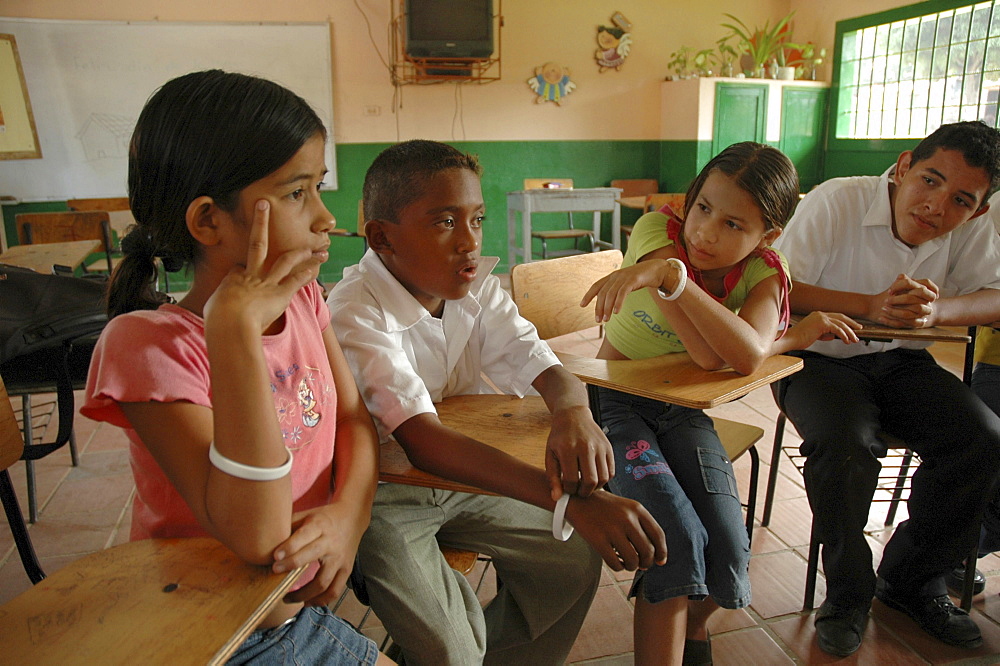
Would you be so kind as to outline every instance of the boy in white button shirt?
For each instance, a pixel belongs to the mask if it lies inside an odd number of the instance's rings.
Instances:
[[[417,468],[496,493],[499,497],[383,483],[377,491],[370,526],[359,547],[358,562],[372,607],[409,664],[556,664],[565,662],[599,583],[601,557],[614,569],[647,567],[666,558],[663,532],[642,506],[599,489],[614,472],[610,445],[589,412],[585,387],[562,367],[490,273],[498,259],[480,257],[484,208],[478,160],[447,145],[429,141],[410,141],[385,149],[368,169],[363,192],[368,250],[357,267],[349,268],[329,296],[333,325],[382,438],[394,436]],[[544,473],[439,423],[433,403],[452,395],[490,393],[481,373],[506,393],[522,396],[533,387],[540,392],[553,416]],[[499,593],[484,611],[463,575],[449,569],[439,550],[439,544],[491,555],[499,580]],[[553,509],[562,494],[571,495],[564,513],[577,532],[566,542],[553,539]]]
[[[983,641],[973,620],[949,600],[943,578],[975,545],[985,500],[1000,464],[1000,420],[958,378],[936,364],[923,343],[899,341],[845,344],[819,341],[801,353],[806,367],[773,387],[777,401],[803,438],[804,476],[817,538],[822,542],[828,596],[815,616],[818,645],[828,653],[844,657],[859,648],[873,595],[892,608],[906,613],[931,635],[951,645],[974,648]],[[1000,181],[1000,133],[978,121],[946,124],[899,157],[894,168],[879,177],[839,178],[826,182],[804,198],[776,246],[788,257],[793,281],[791,305],[794,312],[835,311],[898,328],[968,325],[1000,320],[1000,244],[987,216],[988,198]],[[885,547],[876,578],[864,531],[885,446],[881,431],[899,437],[922,458],[908,502],[909,519],[900,524]]]

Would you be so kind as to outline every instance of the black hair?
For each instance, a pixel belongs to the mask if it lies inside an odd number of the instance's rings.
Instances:
[[[912,152],[910,168],[917,163],[934,155],[938,149],[954,150],[960,152],[971,167],[984,169],[990,181],[990,189],[976,207],[981,208],[992,193],[1000,187],[1000,132],[981,121],[976,120],[953,123],[943,125],[921,141]]]
[[[730,145],[709,161],[690,185],[685,196],[685,217],[694,205],[698,195],[711,172],[716,170],[732,178],[738,186],[750,195],[760,210],[766,229],[782,229],[790,217],[798,201],[799,187],[798,174],[792,162],[784,153],[768,145],[752,142],[741,142]]]
[[[186,227],[186,214],[189,204],[199,196],[210,196],[222,210],[234,211],[242,189],[282,167],[312,136],[327,135],[321,119],[303,98],[274,82],[248,75],[211,70],[186,74],[167,82],[149,98],[140,114],[129,145],[128,188],[130,208],[137,223],[121,243],[126,256],[113,274],[108,295],[108,310],[111,317],[137,309],[155,309],[162,301],[154,292],[157,273],[156,257],[161,257],[174,271],[199,259],[199,246]]]
[[[602,32],[606,32],[613,35],[616,39],[621,39],[625,32],[622,28],[600,25],[598,28],[598,33]]]
[[[408,205],[422,196],[426,182],[440,172],[450,169],[467,169],[481,177],[482,168],[476,156],[462,152],[447,144],[426,140],[411,140],[391,146],[380,153],[366,172],[363,188],[363,210],[365,220],[381,220],[398,224],[400,212]]]

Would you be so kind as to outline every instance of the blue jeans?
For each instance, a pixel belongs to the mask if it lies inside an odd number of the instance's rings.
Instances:
[[[638,501],[649,511],[665,532],[668,549],[668,562],[636,576],[632,594],[640,590],[644,599],[653,603],[681,596],[699,600],[710,595],[722,608],[742,608],[750,603],[749,561],[750,555],[748,535],[742,519],[742,510],[732,466],[709,417],[700,411],[602,388],[599,392],[600,421],[614,449],[616,473],[608,487],[618,495]]]
[[[1000,366],[992,364],[979,362],[974,368],[971,385],[973,392],[995,413],[1000,417]],[[991,499],[984,512],[978,548],[980,558],[992,552],[1000,550],[1000,482],[991,493]]]
[[[245,664],[255,666],[322,664],[342,665],[365,664],[374,664],[379,656],[375,643],[360,633],[326,607],[305,607],[291,621],[273,628],[254,631],[237,650],[227,664]]]

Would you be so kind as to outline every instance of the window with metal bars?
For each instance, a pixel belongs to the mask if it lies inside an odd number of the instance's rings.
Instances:
[[[995,0],[948,7],[942,11],[898,19],[843,32],[840,42],[839,90],[835,126],[835,139],[891,139],[922,138],[944,123],[979,119],[997,128],[1000,91],[1000,8]]]

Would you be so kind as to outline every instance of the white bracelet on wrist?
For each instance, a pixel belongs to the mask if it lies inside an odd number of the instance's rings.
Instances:
[[[217,449],[213,441],[210,445],[209,452],[209,459],[212,465],[221,471],[231,476],[245,480],[260,481],[270,481],[282,478],[290,473],[294,456],[289,448],[285,447],[288,457],[286,462],[282,466],[270,468],[251,466],[230,459],[222,455]]]
[[[553,514],[552,529],[552,533],[554,538],[560,541],[567,541],[573,533],[574,529],[572,525],[565,519],[566,508],[571,495],[564,493],[556,502]]]
[[[671,257],[665,261],[669,264],[675,265],[679,272],[678,284],[672,293],[667,292],[661,287],[657,289],[657,293],[663,300],[670,301],[676,300],[683,292],[686,286],[688,278],[686,266],[679,258]]]

